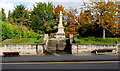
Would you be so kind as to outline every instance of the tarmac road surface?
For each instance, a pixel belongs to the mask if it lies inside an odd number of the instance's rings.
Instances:
[[[119,58],[120,55],[115,54],[99,55],[59,55],[55,54],[57,55],[53,55],[37,56],[27,56],[11,57],[1,57],[2,61],[0,64],[2,65],[2,71],[51,71],[49,70],[54,71],[62,71],[60,70],[67,71],[120,71],[118,70],[120,61]]]
[[[95,61],[89,62],[90,61],[86,62],[32,62],[24,63],[26,62],[14,63],[3,63],[2,65],[2,69],[118,69],[118,61]]]
[[[117,60],[115,61],[119,61],[119,57],[120,55],[116,54],[112,54],[111,56],[111,54],[105,55],[74,55],[70,54],[68,55],[52,55],[38,56],[25,56],[11,57],[2,57],[2,62],[58,62],[62,61],[60,62],[69,61],[67,62],[74,61],[112,61],[110,60],[114,61]]]

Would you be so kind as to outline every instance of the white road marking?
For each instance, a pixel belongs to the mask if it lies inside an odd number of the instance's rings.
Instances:
[[[85,61],[87,62],[83,61],[85,62],[23,62],[11,63],[0,63],[1,64],[56,64],[69,63],[115,63],[120,62],[120,61]]]

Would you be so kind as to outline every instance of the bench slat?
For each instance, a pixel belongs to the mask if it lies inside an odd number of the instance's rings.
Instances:
[[[94,49],[97,50],[116,50],[116,48],[112,48],[110,49]]]
[[[20,53],[18,52],[2,52],[5,53]]]

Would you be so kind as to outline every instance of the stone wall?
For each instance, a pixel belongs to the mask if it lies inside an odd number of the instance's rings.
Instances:
[[[2,53],[2,48],[4,47],[0,47],[0,55],[4,55]]]
[[[1,52],[0,53],[0,55],[4,55],[1,53],[5,52],[19,52],[20,55],[30,55],[43,54],[44,46],[44,44],[6,44],[5,46],[0,48],[0,51],[3,51]]]
[[[22,55],[38,55],[36,54],[40,55],[38,54],[43,54],[44,49],[45,50],[44,46],[45,48],[45,44],[6,44],[4,47],[0,47],[0,55],[3,55],[3,52],[19,52],[21,56]],[[71,47],[72,51],[72,54],[77,54],[86,53],[90,53],[94,50],[96,49],[111,48],[116,48],[118,53],[120,52],[120,44],[72,44],[72,49]]]
[[[56,39],[52,38],[54,39],[49,39],[47,47],[48,52],[50,50],[64,50],[64,49],[66,45],[66,39],[58,39],[54,38]]]
[[[116,53],[117,51],[118,53],[118,45],[114,44],[72,44],[72,54],[76,54],[85,53],[90,53],[94,50],[97,49],[110,48],[116,48],[117,49]]]

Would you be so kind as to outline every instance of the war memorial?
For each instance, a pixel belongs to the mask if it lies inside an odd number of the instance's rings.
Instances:
[[[59,53],[74,54],[82,54],[89,53],[89,54],[93,53],[93,52],[97,54],[100,53],[113,53],[117,54],[119,49],[118,48],[120,45],[120,44],[76,44],[71,42],[73,42],[73,38],[74,38],[72,34],[69,35],[69,38],[66,38],[64,30],[64,27],[62,23],[62,11],[60,11],[60,16],[59,23],[57,29],[58,27],[58,30],[55,36],[54,37],[54,38],[49,39],[48,34],[45,34],[44,37],[43,43],[39,44],[4,44],[6,45],[0,48],[0,50],[3,52],[0,52],[0,55],[8,54],[12,54],[27,55],[38,55],[43,54],[47,52],[48,53]]]

